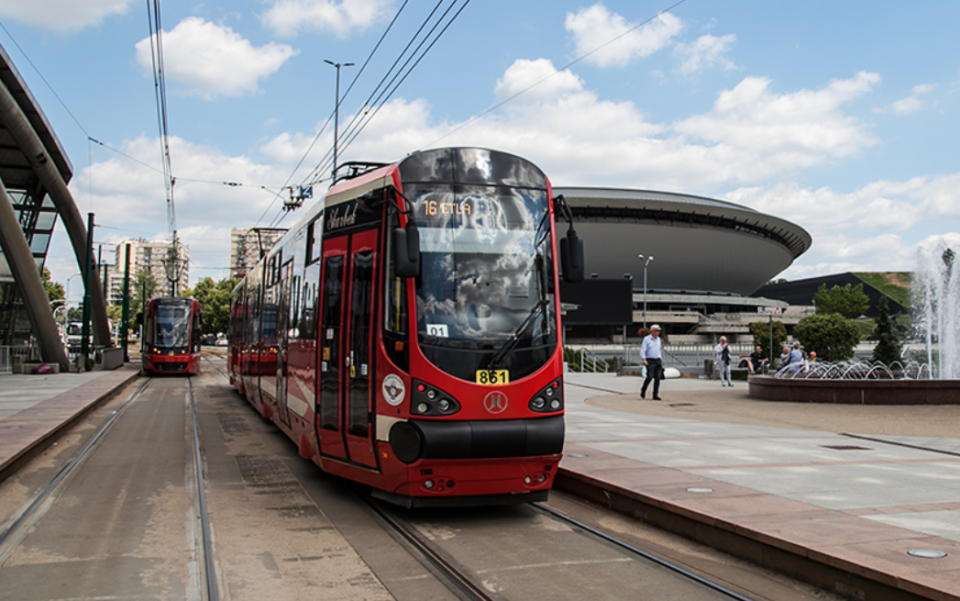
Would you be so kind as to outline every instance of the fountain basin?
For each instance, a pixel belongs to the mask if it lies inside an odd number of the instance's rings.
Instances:
[[[904,379],[854,380],[783,378],[767,376],[751,376],[748,381],[748,392],[751,398],[772,401],[845,404],[886,405],[937,405],[960,404],[960,380],[912,380]]]

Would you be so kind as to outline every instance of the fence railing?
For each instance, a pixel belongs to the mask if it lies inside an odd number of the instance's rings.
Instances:
[[[595,373],[605,373],[609,371],[609,365],[607,361],[586,348],[582,348],[576,351],[578,357],[579,371],[582,373],[588,372]]]

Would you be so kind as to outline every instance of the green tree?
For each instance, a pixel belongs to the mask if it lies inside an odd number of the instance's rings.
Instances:
[[[62,300],[65,298],[65,294],[63,285],[57,282],[52,282],[50,272],[45,266],[41,273],[41,279],[49,302],[52,302],[56,300]]]
[[[152,298],[158,294],[159,290],[159,285],[153,275],[148,270],[139,270],[135,275],[131,282],[130,299],[130,314],[132,318],[142,311],[145,300]]]
[[[828,290],[823,283],[816,293],[813,300],[818,314],[836,313],[848,318],[855,318],[866,312],[869,307],[869,299],[863,291],[863,283],[853,287],[849,284],[843,287],[835,285]]]
[[[750,323],[749,329],[755,343],[755,345],[760,345],[764,353],[774,353],[773,357],[769,357],[771,360],[780,351],[788,336],[786,327],[781,321],[772,321],[773,338],[771,343],[771,329],[769,321]]]
[[[229,326],[231,293],[237,283],[236,279],[228,278],[216,282],[208,277],[198,282],[192,291],[192,295],[201,305],[203,331],[207,333],[222,333],[227,332]]]
[[[873,361],[882,363],[888,366],[901,359],[902,347],[900,334],[889,314],[888,303],[885,297],[881,297],[878,307],[879,313],[874,331],[874,335],[878,341],[872,356]]]
[[[839,361],[850,358],[854,355],[854,350],[861,337],[859,328],[850,320],[837,313],[819,313],[803,318],[794,329],[795,336],[808,351],[817,353],[818,358],[828,361]]]

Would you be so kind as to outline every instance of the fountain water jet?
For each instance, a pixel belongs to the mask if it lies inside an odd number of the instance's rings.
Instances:
[[[799,370],[782,370],[773,376],[754,376],[749,379],[749,393],[751,397],[774,401],[874,404],[960,404],[960,266],[955,266],[957,252],[943,244],[936,248],[920,252],[913,283],[914,299],[914,328],[925,344],[927,361],[922,363],[909,359],[889,366],[852,361],[836,363],[809,363]]]

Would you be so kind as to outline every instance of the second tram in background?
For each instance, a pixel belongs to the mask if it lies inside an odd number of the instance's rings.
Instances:
[[[199,302],[191,298],[180,298],[163,297],[150,299],[146,302],[142,313],[138,314],[137,320],[142,326],[141,342],[142,368],[143,372],[150,375],[173,374],[195,374],[199,372],[201,357],[201,314]]]
[[[449,148],[414,153],[397,164],[346,164],[352,174],[338,179],[326,195],[255,266],[233,292],[229,360],[231,380],[250,403],[298,444],[300,453],[327,472],[370,486],[375,496],[406,506],[516,503],[545,499],[556,473],[564,441],[563,375],[555,212],[571,215],[562,198],[553,199],[548,178],[533,163],[509,154],[477,148]],[[567,282],[583,278],[582,244],[571,227],[559,244]]]

